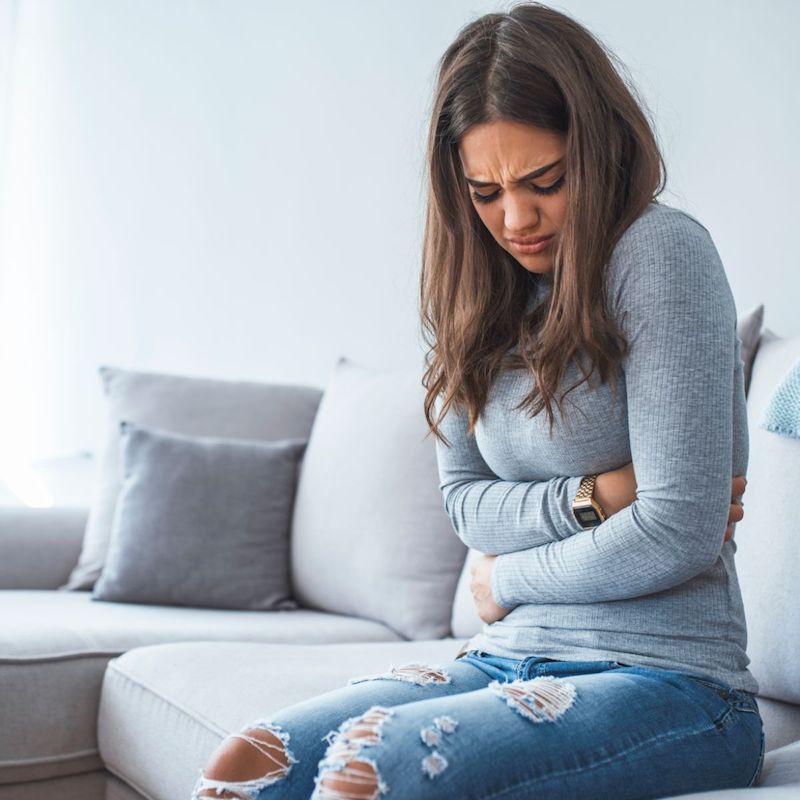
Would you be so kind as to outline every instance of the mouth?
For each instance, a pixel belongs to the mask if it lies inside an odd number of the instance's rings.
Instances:
[[[530,245],[537,244],[548,239],[552,238],[555,234],[549,234],[551,235],[543,236],[517,238],[509,239],[508,241],[514,244],[525,245]]]
[[[529,239],[515,240],[509,240],[511,246],[517,253],[524,254],[535,254],[545,250],[549,247],[554,238],[555,234],[545,237],[530,237]]]

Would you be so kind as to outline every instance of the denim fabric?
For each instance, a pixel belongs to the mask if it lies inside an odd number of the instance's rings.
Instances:
[[[703,676],[612,661],[564,661],[533,656],[516,660],[472,649],[444,665],[406,664],[378,674],[353,677],[345,686],[285,708],[243,730],[272,729],[282,741],[288,768],[269,777],[238,784],[216,784],[250,800],[281,798],[324,800],[392,797],[402,800],[441,798],[488,800],[603,798],[643,800],[699,791],[753,786],[763,769],[764,729],[755,695]],[[358,781],[360,789],[348,792],[331,782],[336,778]]]

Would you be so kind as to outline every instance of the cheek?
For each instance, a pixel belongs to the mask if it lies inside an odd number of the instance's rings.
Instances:
[[[478,207],[476,210],[483,224],[496,239],[502,236],[502,214],[495,209],[485,209]]]
[[[559,228],[560,228],[566,216],[567,208],[566,193],[562,190],[557,201],[554,204],[551,214],[552,218],[557,224]]]

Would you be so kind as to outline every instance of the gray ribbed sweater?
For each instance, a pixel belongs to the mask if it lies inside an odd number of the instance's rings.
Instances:
[[[495,381],[473,436],[466,433],[466,416],[459,407],[450,408],[440,428],[453,447],[435,441],[445,508],[459,537],[472,549],[497,555],[491,589],[497,603],[513,609],[501,620],[485,626],[466,646],[513,658],[536,655],[565,660],[613,660],[704,675],[751,692],[760,690],[748,668],[746,621],[734,562],[735,540],[724,542],[734,475],[745,474],[749,455],[743,372],[734,299],[720,258],[707,228],[681,210],[654,201],[624,233],[609,260],[609,308],[626,332],[631,348],[621,367],[616,406],[612,411],[610,384],[600,385],[596,375],[568,395],[564,406],[572,424],[565,426],[557,409],[552,440],[545,411],[533,417],[512,408],[531,390],[530,376],[524,371],[506,372]],[[637,500],[593,529],[583,530],[570,509],[582,475],[617,469],[632,460],[637,482]],[[529,308],[548,296],[550,283],[537,276]],[[569,364],[562,386],[569,386],[581,376],[576,366]]]

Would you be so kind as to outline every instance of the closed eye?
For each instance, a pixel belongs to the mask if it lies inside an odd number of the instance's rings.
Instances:
[[[566,174],[565,172],[555,183],[547,187],[541,187],[534,184],[529,184],[534,193],[545,196],[552,195],[561,189],[565,182]],[[480,203],[489,203],[497,197],[499,190],[489,195],[483,195],[473,190],[472,195],[475,200]]]

